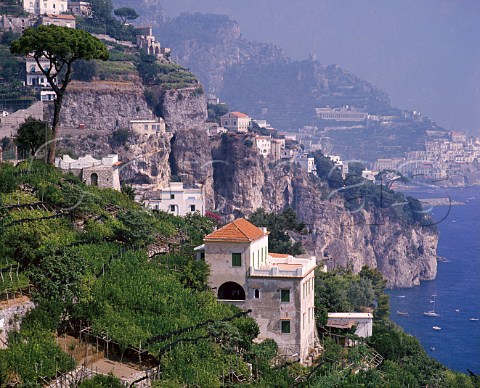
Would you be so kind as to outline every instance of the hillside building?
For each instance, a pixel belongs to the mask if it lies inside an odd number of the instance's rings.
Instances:
[[[73,15],[85,17],[91,17],[92,15],[91,3],[83,1],[68,1],[68,11],[70,11]]]
[[[326,328],[351,329],[352,327],[356,327],[355,331],[355,335],[362,338],[367,338],[372,336],[373,324],[373,313],[366,313],[348,312],[344,313],[332,312],[328,314]],[[350,346],[356,345],[356,341],[351,340],[347,338],[345,345]]]
[[[50,86],[44,73],[40,69],[40,67],[32,56],[28,55],[25,62],[26,70],[26,85],[35,87],[37,89],[45,88]],[[39,61],[42,68],[48,70],[50,65],[50,61],[46,58],[42,57]],[[56,74],[55,70],[52,69],[52,75]]]
[[[375,182],[375,176],[379,173],[377,172],[366,169],[362,171],[362,177],[373,182]]]
[[[165,133],[166,129],[166,125],[163,118],[158,117],[154,119],[134,119],[129,122],[129,129],[134,132],[138,134],[147,134],[149,135],[154,134],[160,134]]]
[[[340,156],[336,155],[324,155],[329,158],[330,158],[335,165],[335,166],[339,168],[343,178],[346,178],[349,172],[348,166],[348,162],[343,162]]]
[[[261,136],[257,135],[254,139],[254,143],[257,150],[259,154],[265,158],[269,158],[270,160],[275,161],[282,159],[282,151],[285,146],[285,139],[277,139],[270,136]]]
[[[198,185],[190,188],[185,188],[182,182],[170,182],[169,186],[159,190],[145,193],[143,200],[144,207],[151,210],[160,210],[178,216],[185,216],[188,214],[198,212],[203,216],[205,213],[205,198],[202,185]]]
[[[221,302],[233,304],[244,310],[252,309],[251,317],[255,319],[260,329],[259,340],[270,338],[276,341],[279,347],[279,352],[288,359],[308,363],[315,348],[316,331],[314,309],[314,271],[317,259],[313,256],[294,257],[286,254],[279,254],[268,252],[268,233],[266,228],[259,228],[244,219],[238,219],[204,237],[204,244],[195,249],[198,259],[204,259],[210,266],[209,284]]]
[[[23,0],[23,7],[26,12],[32,14],[36,16],[40,16],[46,14],[60,14],[68,11],[68,0]]]
[[[242,133],[247,133],[250,125],[251,119],[248,115],[240,112],[229,112],[221,117],[221,126],[231,131]]]
[[[136,36],[136,44],[138,49],[143,49],[150,55],[154,55],[157,59],[164,60],[168,60],[171,50],[170,48],[162,48],[160,42],[158,42],[153,34],[152,30],[152,26],[145,26],[143,27],[138,27],[137,30],[141,33]]]
[[[120,191],[119,167],[122,163],[118,161],[118,155],[114,154],[111,154],[101,159],[96,159],[89,155],[76,159],[72,159],[69,155],[63,155],[62,159],[58,156],[55,160],[55,166],[64,171],[69,172],[81,178],[86,185],[96,186],[103,188],[109,188]]]
[[[22,34],[25,29],[33,26],[35,22],[35,17],[31,15],[21,16],[18,17],[4,14],[5,15],[0,15],[0,31],[9,31],[14,33],[18,33]]]
[[[71,15],[63,14],[45,14],[40,16],[38,23],[41,25],[54,25],[76,29],[76,21],[75,16]]]
[[[313,157],[309,157],[307,153],[300,153],[295,157],[294,162],[300,165],[301,169],[305,171],[309,174],[311,173],[316,175],[316,166]]]
[[[358,108],[354,108],[346,106],[348,107],[336,108],[332,108],[328,107],[315,109],[317,117],[323,120],[327,120],[341,122],[358,122],[367,120],[368,113],[364,112]]]
[[[377,171],[390,170],[398,170],[405,161],[405,159],[401,158],[381,158],[376,160],[374,164],[373,169]]]

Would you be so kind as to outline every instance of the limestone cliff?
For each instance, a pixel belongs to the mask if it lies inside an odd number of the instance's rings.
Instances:
[[[114,131],[117,128],[128,128],[129,121],[136,118],[150,118],[154,115],[147,105],[144,96],[143,88],[141,84],[130,82],[98,81],[92,82],[85,82],[73,81],[69,86],[65,95],[61,113],[61,126],[68,128],[79,128],[79,124],[85,124],[86,129]]]
[[[90,154],[100,156],[113,152],[118,154],[123,164],[120,171],[120,176],[123,183],[134,184],[151,184],[158,188],[163,186],[171,179],[170,162],[172,137],[181,144],[186,142],[190,145],[198,141],[202,144],[209,144],[204,126],[207,114],[205,97],[199,87],[163,91],[160,87],[157,91],[162,102],[162,112],[169,132],[161,135],[151,135],[130,133],[128,139],[123,139],[120,143],[111,137],[116,129],[128,129],[130,120],[137,118],[144,119],[152,118],[153,114],[146,103],[143,85],[130,82],[121,82],[99,81],[90,83],[73,82],[69,87],[62,110],[60,151],[68,152],[78,155]],[[210,148],[203,147],[193,151],[176,151],[172,156],[175,166],[174,175],[185,176],[191,181],[204,183],[208,197],[212,199],[211,204],[213,208],[213,183],[211,164]],[[194,135],[185,128],[198,131]],[[78,129],[81,123],[85,124],[85,129]],[[47,115],[52,114],[51,109],[47,109]]]
[[[270,211],[279,211],[288,206],[293,207],[302,221],[309,227],[310,234],[302,239],[307,250],[320,257],[327,257],[329,268],[340,266],[350,268],[357,273],[363,265],[378,268],[384,275],[390,288],[409,287],[419,284],[420,280],[429,280],[435,278],[437,261],[436,252],[438,237],[436,233],[426,228],[403,224],[388,211],[383,214],[377,214],[363,210],[353,213],[346,211],[342,199],[334,195],[329,199],[330,193],[321,179],[308,177],[304,172],[288,163],[281,162],[274,165],[265,161],[245,145],[245,138],[238,136],[224,136],[213,149],[215,198],[218,211],[231,217],[246,216],[261,206]]]
[[[204,185],[204,191],[206,198],[206,205],[207,209],[215,209],[213,179],[213,163],[211,153],[211,143],[205,130],[192,130],[184,129],[176,132],[172,139],[171,144],[172,151],[170,155],[170,166],[172,175],[178,176],[186,184],[200,183]]]
[[[201,87],[192,88],[172,89],[164,91],[160,89],[156,91],[161,95],[162,105],[162,116],[165,120],[168,129],[173,132],[184,129],[205,129],[205,122],[207,118],[207,104]]]
[[[124,183],[144,183],[159,187],[165,185],[173,175],[180,177],[187,183],[204,183],[208,209],[214,209],[229,219],[249,214],[262,206],[269,211],[279,211],[288,206],[293,207],[302,221],[306,223],[311,232],[306,236],[299,236],[307,250],[320,257],[327,257],[329,267],[343,266],[358,271],[364,265],[378,268],[385,276],[390,288],[418,286],[420,280],[433,279],[436,274],[436,257],[437,235],[428,229],[403,224],[390,212],[377,214],[363,210],[356,213],[347,213],[341,198],[330,193],[324,182],[317,178],[309,177],[296,166],[283,162],[272,164],[258,155],[246,137],[233,134],[227,134],[215,139],[209,139],[204,129],[206,113],[204,96],[193,89],[163,93],[162,110],[169,129],[175,129],[160,136],[132,134],[120,144],[113,142],[111,127],[96,127],[101,129],[63,129],[61,147],[73,149],[77,154],[91,153],[98,156],[113,152],[119,153],[122,163],[121,178]],[[87,122],[89,110],[83,107],[98,104],[103,108],[95,116],[107,116],[125,103],[127,107],[121,119],[126,121],[136,105],[140,107],[140,112],[149,112],[140,86],[131,94],[133,101],[128,102],[122,93],[107,93],[90,90],[80,91],[76,89],[70,101],[77,104],[75,121]],[[72,117],[74,110],[69,106],[67,116]]]

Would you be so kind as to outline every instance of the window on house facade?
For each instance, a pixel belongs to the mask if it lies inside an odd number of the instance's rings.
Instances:
[[[260,290],[258,289],[254,289],[254,298],[257,299],[260,297]]]
[[[175,194],[170,194],[170,199],[175,199]]]
[[[289,334],[291,332],[290,321],[291,320],[281,320],[281,333],[284,334]]]
[[[241,267],[242,263],[241,258],[241,253],[232,253],[232,266],[235,267]]]
[[[196,208],[195,205],[190,205],[190,210],[191,212],[195,212]]]
[[[281,292],[281,302],[286,302],[284,303],[290,302],[290,290],[288,289],[282,289]]]
[[[175,205],[170,205],[170,211],[174,212],[175,210]]]

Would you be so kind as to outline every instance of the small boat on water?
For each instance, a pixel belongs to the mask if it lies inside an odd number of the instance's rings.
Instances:
[[[460,312],[460,309],[455,309],[455,312],[458,312],[456,313]]]
[[[468,319],[471,321],[479,321],[480,319],[478,318],[477,318],[472,317]]]
[[[430,349],[431,351],[435,351],[437,349],[433,346],[431,346]]]
[[[441,327],[437,326],[433,326],[433,328],[432,326],[433,330],[440,331],[441,329]]]
[[[440,317],[440,313],[439,315],[435,310],[436,293],[431,296],[430,303],[433,303],[433,309],[429,311],[423,313],[424,316],[435,317]]]
[[[398,295],[397,298],[405,298],[405,295]]]
[[[407,312],[397,311],[397,315],[405,317],[409,317],[409,313]]]

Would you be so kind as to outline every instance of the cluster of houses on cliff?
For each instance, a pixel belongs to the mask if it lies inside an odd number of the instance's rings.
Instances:
[[[316,175],[316,167],[313,158],[306,152],[295,142],[290,141],[284,134],[278,132],[265,120],[257,120],[242,112],[233,111],[227,113],[220,117],[220,123],[209,123],[208,132],[209,136],[215,136],[230,132],[245,135],[259,155],[271,162],[276,162],[281,160],[288,161],[295,163],[308,173]],[[258,131],[263,131],[264,135]]]
[[[470,169],[476,171],[475,162],[480,160],[480,137],[467,137],[464,133],[452,131],[443,135],[442,137],[432,138],[425,141],[425,151],[407,151],[404,157],[392,158],[385,158],[377,159],[374,163],[372,167],[378,171],[385,170],[394,170],[409,176],[422,177],[430,178],[436,180],[442,180],[448,178],[453,179],[457,176],[462,176],[468,173]],[[480,180],[480,177],[474,177],[474,181]]]
[[[6,14],[0,15],[0,33],[11,32],[21,34],[27,28],[42,25],[54,25],[76,29],[76,17],[90,18],[93,17],[91,2],[63,0],[23,0],[22,4],[24,15],[19,16]],[[33,87],[37,93],[38,97],[41,101],[50,101],[55,98],[55,94],[51,89],[44,74],[40,69],[40,66],[47,70],[51,63],[46,59],[41,59],[39,64],[31,57],[27,56],[25,63],[26,76],[25,85]],[[149,54],[156,56],[158,60],[168,61],[171,53],[170,47],[162,47],[153,34],[151,26],[137,27],[136,48],[145,50]],[[94,35],[109,42],[113,41],[118,44],[132,47],[131,42],[124,42],[113,39],[105,35]]]
[[[23,8],[22,16],[14,15],[0,15],[0,35],[10,32],[21,34],[25,29],[42,25],[54,25],[76,29],[76,17],[91,18],[93,16],[90,2],[63,0],[24,0],[21,4]],[[0,111],[0,139],[6,137],[14,138],[18,127],[29,117],[44,121],[48,109],[44,109],[43,105],[55,101],[56,95],[42,70],[47,70],[51,65],[49,60],[43,56],[38,62],[28,54],[25,59],[25,74],[24,85],[31,88],[37,98],[37,102],[27,108],[14,111]],[[136,43],[122,42],[105,35],[93,34],[110,45],[113,43],[145,50],[148,54],[153,55],[160,61],[169,61],[171,50],[167,47],[162,47],[153,34],[151,26],[137,27]],[[165,131],[165,123],[163,119],[152,115],[152,117],[141,117],[130,121],[130,129],[135,131],[149,134],[154,133],[161,133]],[[53,68],[51,74],[56,84],[56,73]],[[79,129],[85,129],[81,123]]]

